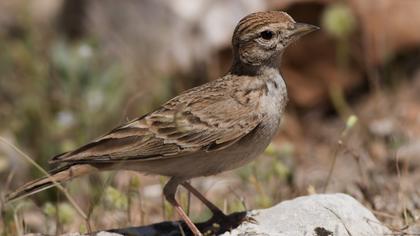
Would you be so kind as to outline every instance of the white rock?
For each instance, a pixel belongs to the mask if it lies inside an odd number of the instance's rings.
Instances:
[[[223,236],[250,235],[291,236],[301,235],[314,236],[362,236],[383,235],[390,232],[387,228],[382,225],[371,212],[350,196],[343,194],[323,194],[300,197],[292,200],[282,202],[274,207],[253,212],[256,223],[245,222],[236,229],[230,232],[223,234]]]

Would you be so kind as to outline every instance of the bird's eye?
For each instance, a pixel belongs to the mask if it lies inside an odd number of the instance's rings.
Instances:
[[[266,40],[269,40],[273,38],[274,34],[273,32],[269,30],[264,30],[266,31],[262,31],[260,34],[260,37]]]

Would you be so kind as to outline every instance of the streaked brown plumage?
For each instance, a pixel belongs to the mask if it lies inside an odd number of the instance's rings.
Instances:
[[[175,199],[175,193],[178,185],[182,184],[201,200],[216,214],[222,217],[223,213],[189,185],[186,181],[195,177],[212,175],[244,165],[259,155],[269,143],[277,128],[287,101],[287,93],[285,84],[277,69],[282,53],[287,46],[304,34],[317,29],[313,26],[296,22],[286,13],[278,11],[252,13],[240,21],[234,32],[232,40],[234,58],[231,70],[226,76],[187,91],[163,104],[159,109],[116,128],[107,134],[75,150],[54,157],[50,162],[62,164],[60,168],[52,171],[51,176],[33,181],[19,188],[8,196],[8,200],[26,196],[53,186],[52,179],[61,182],[97,171],[116,169],[134,170],[151,174],[157,174],[172,177],[164,189],[165,197],[177,210],[195,235],[201,234],[184,212]]]

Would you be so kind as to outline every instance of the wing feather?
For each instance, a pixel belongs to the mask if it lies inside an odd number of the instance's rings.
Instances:
[[[250,90],[246,83],[240,82],[243,87],[249,89],[231,89],[236,80],[223,78],[219,82],[215,81],[190,90],[171,100],[155,111],[118,127],[102,137],[73,151],[54,157],[51,162],[94,162],[130,160],[147,160],[161,158],[178,157],[198,150],[209,151],[220,150],[232,144],[250,132],[259,125],[264,116],[259,111],[259,97],[265,92],[263,84]],[[215,89],[215,83],[219,86]]]

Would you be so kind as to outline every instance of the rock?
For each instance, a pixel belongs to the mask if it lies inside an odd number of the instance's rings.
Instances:
[[[382,225],[371,212],[350,196],[343,194],[324,194],[316,195],[306,196],[283,202],[271,208],[256,211],[256,215],[252,217],[258,222],[256,223],[244,222],[237,228],[222,235],[224,236],[249,235],[291,236],[299,235],[330,236],[338,235],[341,236],[360,236],[383,235],[390,232],[387,228]]]
[[[236,213],[229,215],[227,220],[231,224],[240,223],[240,225],[232,230],[228,231],[229,227],[222,222],[217,224],[223,225],[217,232],[225,231],[221,236],[236,236],[253,235],[276,236],[294,236],[298,235],[317,236],[361,236],[384,235],[390,233],[390,230],[381,224],[371,212],[350,196],[339,193],[337,194],[322,194],[299,197],[295,199],[282,202],[275,206],[267,209],[255,210],[245,213]],[[95,235],[106,236],[133,235],[182,235],[180,231],[181,226],[184,230],[186,235],[188,235],[185,225],[178,222],[163,222],[154,225],[111,230],[99,232]],[[197,227],[204,232],[210,229],[218,219],[211,219],[207,222],[197,224]],[[67,234],[70,235],[80,235],[78,234]]]

